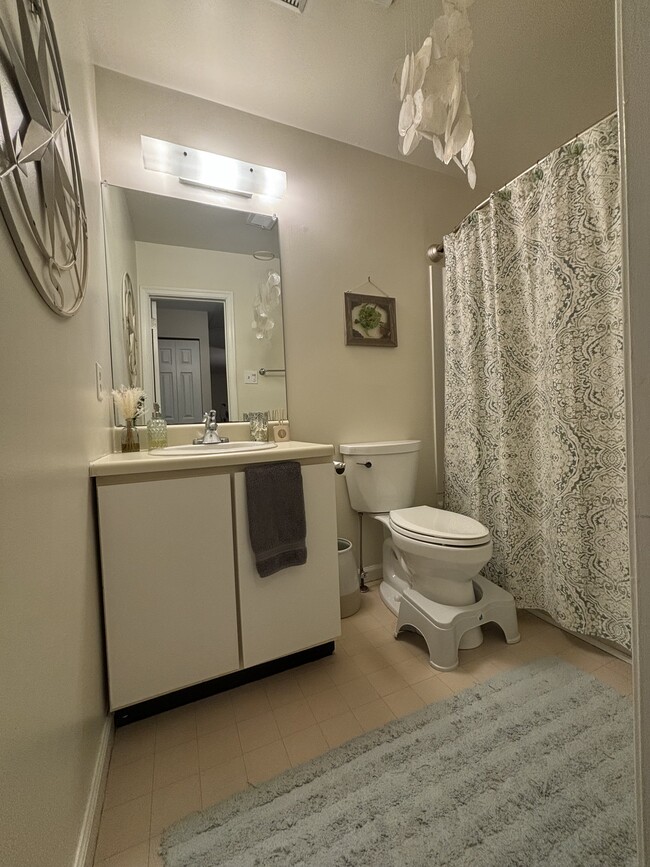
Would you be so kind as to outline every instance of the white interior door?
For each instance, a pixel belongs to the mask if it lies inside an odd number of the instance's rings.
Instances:
[[[200,422],[203,416],[202,403],[200,344],[199,340],[189,339],[158,338],[158,371],[160,386],[161,413],[168,423],[192,424]]]

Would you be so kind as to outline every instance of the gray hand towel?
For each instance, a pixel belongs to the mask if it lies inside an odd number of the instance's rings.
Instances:
[[[257,571],[261,578],[286,568],[304,564],[307,558],[306,541],[306,525],[301,468],[299,462],[285,461],[262,464],[253,464],[245,467],[249,531],[250,541],[255,554]]]

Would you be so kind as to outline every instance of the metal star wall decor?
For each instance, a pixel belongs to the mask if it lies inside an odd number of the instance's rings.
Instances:
[[[61,63],[51,18],[46,0],[16,0],[21,52],[8,26],[9,17],[0,8],[0,209],[23,263],[39,293],[52,310],[62,316],[72,316],[83,300],[87,275],[87,229],[80,169]]]

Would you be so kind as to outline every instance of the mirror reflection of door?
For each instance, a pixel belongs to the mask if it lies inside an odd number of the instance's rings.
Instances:
[[[159,373],[161,413],[168,423],[185,424],[200,422],[202,418],[201,377],[200,358],[200,340],[187,340],[171,338],[158,338]]]
[[[194,301],[160,298],[155,301],[157,349],[153,356],[158,367],[155,378],[162,415],[170,424],[188,424],[201,422],[205,411],[215,408],[219,422],[229,420],[225,339],[224,302]]]

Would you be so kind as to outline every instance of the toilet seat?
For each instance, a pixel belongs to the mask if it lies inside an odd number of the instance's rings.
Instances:
[[[487,544],[492,540],[489,530],[479,522],[467,516],[427,506],[418,506],[409,508],[391,511],[389,515],[390,527],[392,531],[405,538],[433,545],[460,547],[474,547]]]

